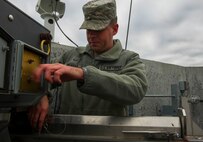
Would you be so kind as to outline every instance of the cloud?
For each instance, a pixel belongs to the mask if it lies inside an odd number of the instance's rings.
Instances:
[[[138,52],[143,58],[153,60],[181,65],[186,66],[203,65],[202,60],[203,62],[202,38],[203,30],[202,26],[203,20],[201,13],[203,14],[202,1],[195,1],[195,2],[187,0],[174,1],[158,0],[149,1],[147,0],[138,0],[133,4],[134,8],[131,25],[129,45],[129,49]]]
[[[202,48],[203,42],[203,19],[202,15],[203,11],[203,0],[197,0],[193,1],[191,0],[133,0],[132,14],[131,17],[130,30],[128,42],[128,49],[139,53],[142,58],[152,60],[184,66],[203,66],[203,52]],[[86,37],[85,30],[78,30],[83,20],[82,5],[89,0],[71,0],[73,1],[60,0],[66,2],[66,9],[64,17],[58,21],[59,24],[65,33],[75,42],[80,45],[86,45]],[[119,27],[119,33],[114,37],[120,39],[123,46],[125,45],[127,27],[128,23],[128,17],[130,2],[130,0],[116,0],[117,4],[117,8]],[[28,1],[22,0],[9,0],[26,13],[34,19],[42,24],[43,24],[43,20],[42,20],[37,12],[35,12],[35,7],[37,0]],[[55,41],[63,44],[72,45],[62,34],[56,26],[56,34]]]

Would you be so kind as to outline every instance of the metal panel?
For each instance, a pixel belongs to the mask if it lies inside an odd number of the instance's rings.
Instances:
[[[0,37],[0,67],[1,65],[0,74],[0,89],[4,88],[4,81],[5,67],[6,56],[7,46],[7,42]]]
[[[42,63],[42,59],[39,55],[34,52],[32,52],[26,49],[25,48],[23,54],[22,67],[22,75],[20,87],[20,92],[30,92],[34,93],[35,92],[40,92],[38,91],[42,88],[40,88],[40,83],[37,83],[32,80],[31,77],[33,70]]]
[[[47,62],[48,57],[47,53],[43,52],[42,51],[27,44],[21,41],[15,40],[17,41],[14,41],[12,48],[13,49],[11,67],[12,70],[10,70],[10,83],[9,90],[13,91],[14,94],[23,93],[36,93],[43,92],[44,88],[45,89],[44,85],[44,81],[41,83],[36,83],[31,80],[31,76],[32,72],[36,66],[40,65],[39,64]]]
[[[16,7],[6,0],[0,0],[0,10],[1,8],[0,17],[0,27],[15,40],[19,40],[23,41],[28,44],[37,48],[39,48],[40,42],[40,34],[43,33],[49,33],[49,31],[44,27],[40,24],[27,15],[22,11]]]
[[[143,141],[152,140],[157,141],[162,140],[166,141],[167,140],[177,140],[181,139],[180,136],[180,123],[178,117],[125,117],[103,116],[98,116],[76,115],[54,115],[49,117],[43,133],[39,135],[30,135],[24,136],[26,135],[20,136],[19,135],[16,137],[23,139],[23,141],[32,141],[37,140],[38,142],[45,141],[53,142],[56,141],[97,141],[121,141],[119,142],[128,141]]]

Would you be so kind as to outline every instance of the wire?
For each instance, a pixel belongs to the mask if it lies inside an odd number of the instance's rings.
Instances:
[[[77,47],[79,46],[71,39],[67,36],[58,23],[56,17],[55,18],[56,14],[56,11],[58,0],[56,0],[55,9],[55,15],[52,17],[54,17],[54,21],[55,21],[57,26],[59,29],[67,39]],[[53,0],[52,2],[52,12],[54,8],[53,5]]]
[[[45,122],[43,126],[44,129],[47,134],[61,135],[62,134],[66,131],[66,120],[63,118],[55,116],[48,116],[48,117]],[[60,124],[60,127],[53,127],[54,125],[54,121],[55,123],[58,122],[62,122],[63,125],[61,126]]]
[[[127,49],[128,39],[129,32],[130,24],[131,17],[132,5],[132,0],[131,0],[130,5],[129,15],[128,24],[127,33],[126,38],[125,51]]]
[[[55,21],[58,27],[65,37],[72,43],[77,47],[78,47],[78,45],[66,35],[59,25],[56,19],[54,18]]]
[[[60,102],[59,95],[60,97],[59,91],[59,87],[55,87],[57,88],[53,90],[55,90],[55,93],[53,94],[56,94],[55,97],[54,112],[54,114],[57,114],[60,107],[60,103],[59,100]]]

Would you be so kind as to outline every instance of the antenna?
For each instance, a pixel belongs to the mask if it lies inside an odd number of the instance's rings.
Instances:
[[[131,16],[132,4],[132,0],[131,0],[130,4],[129,17],[128,22],[127,33],[126,37],[125,50],[127,49],[128,39],[129,32],[130,24]]]
[[[38,0],[38,2],[36,6],[36,11],[42,16],[40,17],[44,19],[44,26],[48,29],[49,29],[53,38],[51,39],[54,40],[55,32],[55,20],[57,21],[61,18],[62,18],[65,12],[65,3],[61,2],[59,1],[61,0]]]

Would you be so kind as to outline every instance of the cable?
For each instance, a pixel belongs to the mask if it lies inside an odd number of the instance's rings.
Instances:
[[[60,30],[68,40],[72,43],[77,47],[79,46],[65,34],[59,25],[56,19],[55,20],[55,16],[54,19],[57,25]]]
[[[61,117],[54,116],[51,116],[47,117],[47,118],[43,126],[44,129],[47,134],[62,135],[66,130],[66,124],[67,126],[66,120]],[[55,123],[58,122],[62,122],[63,125],[57,125],[54,127],[53,127],[54,125],[54,121]]]
[[[56,9],[58,1],[59,0],[56,0],[55,9],[55,15],[52,17],[54,17],[54,21],[55,21],[57,26],[59,29],[67,39],[77,47],[78,47],[78,45],[66,35],[58,23],[56,17],[55,18],[56,14]],[[52,2],[52,12],[54,8],[53,5],[53,0]]]

